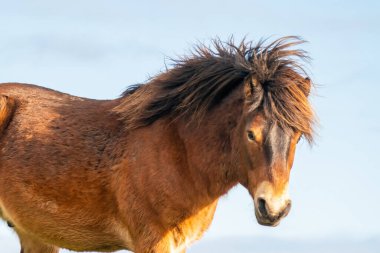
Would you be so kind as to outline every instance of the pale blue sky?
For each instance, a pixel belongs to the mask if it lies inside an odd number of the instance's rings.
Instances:
[[[380,87],[378,83],[380,51],[380,1],[279,1],[199,1],[139,1],[132,4],[128,1],[116,0],[100,1],[88,0],[46,1],[10,1],[0,0],[0,82],[16,81],[37,84],[80,96],[95,98],[115,98],[130,84],[141,82],[163,69],[169,58],[186,53],[196,41],[206,42],[215,37],[227,38],[232,34],[237,38],[246,37],[256,41],[263,37],[290,35],[299,35],[310,42],[304,46],[313,59],[309,67],[312,78],[319,87],[312,97],[313,103],[320,120],[319,136],[314,147],[310,149],[306,143],[301,143],[297,153],[291,180],[291,193],[294,205],[290,214],[277,229],[259,226],[254,218],[252,200],[243,188],[238,187],[220,202],[213,225],[204,240],[226,237],[253,237],[260,236],[285,239],[344,238],[364,239],[380,238],[380,222],[378,216],[380,212],[380,170],[378,161],[380,137]],[[9,232],[4,228],[0,228],[0,250],[5,241],[15,246],[16,239],[8,240]]]

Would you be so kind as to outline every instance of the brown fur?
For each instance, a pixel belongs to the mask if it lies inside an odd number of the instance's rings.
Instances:
[[[301,133],[307,136],[311,133],[311,121],[305,88],[310,83],[284,63],[280,70],[281,75],[273,70],[270,88],[258,90],[257,86],[252,86],[251,75],[257,76],[261,86],[266,87],[262,78],[253,72],[241,77],[232,67],[238,66],[245,56],[233,46],[224,55],[220,47],[217,55],[201,51],[207,61],[200,56],[186,59],[179,65],[146,84],[134,89],[119,99],[102,101],[80,98],[32,85],[11,83],[0,85],[0,93],[16,101],[17,107],[9,124],[11,103],[9,99],[1,99],[0,124],[2,128],[0,143],[0,211],[2,218],[12,223],[19,237],[24,253],[47,252],[57,252],[59,247],[79,251],[112,251],[122,249],[129,249],[136,252],[184,252],[191,242],[200,238],[211,223],[218,199],[240,181],[251,193],[257,183],[268,178],[268,163],[263,152],[268,128],[274,124],[293,131],[282,131],[282,136],[293,140],[291,150],[286,156],[288,164],[282,174],[274,173],[274,182],[287,182],[292,158],[294,154],[294,141]],[[262,117],[261,142],[247,143],[246,138],[246,128],[256,127],[257,117]],[[227,70],[216,71],[224,64]],[[198,118],[200,110],[204,116]],[[281,101],[287,97],[290,101]],[[233,53],[237,58],[231,59]],[[294,119],[294,123],[286,121]]]

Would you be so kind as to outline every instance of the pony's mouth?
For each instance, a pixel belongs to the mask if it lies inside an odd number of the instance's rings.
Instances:
[[[275,227],[280,224],[282,217],[276,218],[264,217],[261,215],[256,211],[255,210],[255,214],[257,221],[260,225],[267,226]]]
[[[256,208],[255,209],[255,215],[258,223],[261,225],[274,227],[280,224],[280,221],[288,215],[290,211],[291,205],[289,202],[288,204],[285,209],[284,209],[279,213],[276,215],[272,215],[268,213],[268,212],[261,209],[260,206]]]

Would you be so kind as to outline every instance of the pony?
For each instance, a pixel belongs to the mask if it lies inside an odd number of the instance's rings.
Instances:
[[[308,57],[306,51],[293,48],[305,41],[297,37],[284,37],[270,42],[261,41],[256,44],[244,41],[236,44],[231,40],[224,42],[216,38],[210,46],[197,45],[189,55],[174,61],[172,66],[142,84],[131,86],[120,97],[113,100],[96,100],[73,96],[30,84],[6,83],[0,85],[0,215],[18,235],[22,253],[56,253],[62,248],[78,251],[113,251],[125,249],[138,253],[184,253],[191,243],[200,239],[211,223],[219,198],[237,184],[243,185],[252,196],[257,222],[263,225],[275,226],[289,213],[291,202],[288,193],[288,183],[297,143],[302,136],[311,143],[313,139],[314,112],[308,99],[312,83],[300,63]]]

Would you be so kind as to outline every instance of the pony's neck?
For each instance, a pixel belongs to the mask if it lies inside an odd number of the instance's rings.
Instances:
[[[177,124],[178,134],[184,144],[189,168],[197,181],[197,186],[202,188],[204,195],[209,197],[212,200],[221,196],[238,183],[239,177],[239,161],[236,160],[238,149],[238,141],[235,139],[238,138],[243,106],[240,89],[237,89],[215,108],[210,111],[203,119],[202,122],[194,122],[189,124],[185,119]]]

